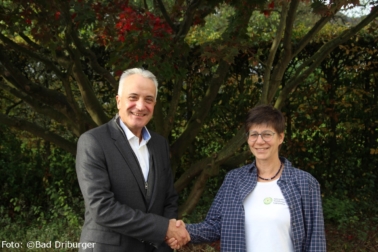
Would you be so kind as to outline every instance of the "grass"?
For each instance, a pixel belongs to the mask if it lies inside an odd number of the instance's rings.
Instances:
[[[2,251],[14,251],[27,252],[36,251],[41,252],[50,251],[54,251],[58,252],[63,251],[77,251],[77,249],[55,248],[55,241],[58,246],[66,245],[63,242],[78,242],[81,230],[80,226],[74,226],[68,222],[66,218],[59,218],[47,221],[36,220],[28,223],[23,221],[11,221],[10,219],[3,218],[0,223],[0,238],[2,243],[0,249]],[[40,247],[38,248],[28,249],[27,244],[31,243],[35,245],[38,243]],[[51,248],[49,248],[49,243],[51,244]]]
[[[378,229],[377,231],[378,224],[376,223],[372,224],[362,223],[362,225],[355,227],[346,227],[345,229],[341,229],[334,225],[330,224],[326,224],[327,251],[332,252],[378,252]]]

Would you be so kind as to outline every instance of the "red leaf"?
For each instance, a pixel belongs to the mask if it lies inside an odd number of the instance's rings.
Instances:
[[[117,30],[118,29],[122,28],[123,25],[122,22],[118,22],[116,25]]]
[[[269,9],[274,9],[274,6],[275,4],[273,0],[268,6]]]
[[[119,35],[118,40],[122,42],[126,41],[125,40],[124,36],[123,35]]]
[[[120,75],[124,72],[121,70],[116,70],[115,73],[116,76],[122,76]]]
[[[264,10],[263,13],[265,17],[269,17],[271,12],[270,10]]]
[[[60,17],[61,14],[58,10],[55,14],[55,20],[58,20]]]

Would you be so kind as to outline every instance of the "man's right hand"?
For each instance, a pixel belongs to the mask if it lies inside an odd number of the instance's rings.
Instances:
[[[190,241],[190,236],[185,227],[185,223],[181,220],[171,219],[169,222],[169,224],[166,237],[166,243],[173,249],[179,249]]]

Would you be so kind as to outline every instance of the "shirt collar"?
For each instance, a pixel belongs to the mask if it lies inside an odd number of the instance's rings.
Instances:
[[[138,138],[135,134],[131,132],[129,128],[126,126],[122,120],[119,120],[120,124],[120,125],[124,131],[128,140],[132,139],[134,137]],[[151,136],[147,128],[145,127],[143,127],[142,130],[142,142],[143,140],[147,143],[151,138]]]

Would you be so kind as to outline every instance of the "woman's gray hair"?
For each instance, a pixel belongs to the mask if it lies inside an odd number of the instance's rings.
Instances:
[[[119,80],[118,95],[119,96],[121,96],[123,89],[124,83],[123,85],[123,80],[127,77],[131,75],[138,74],[153,81],[154,85],[155,83],[156,91],[156,95],[155,100],[156,100],[158,92],[158,82],[156,76],[151,72],[147,70],[140,68],[131,68],[133,69],[128,69],[124,71]]]

